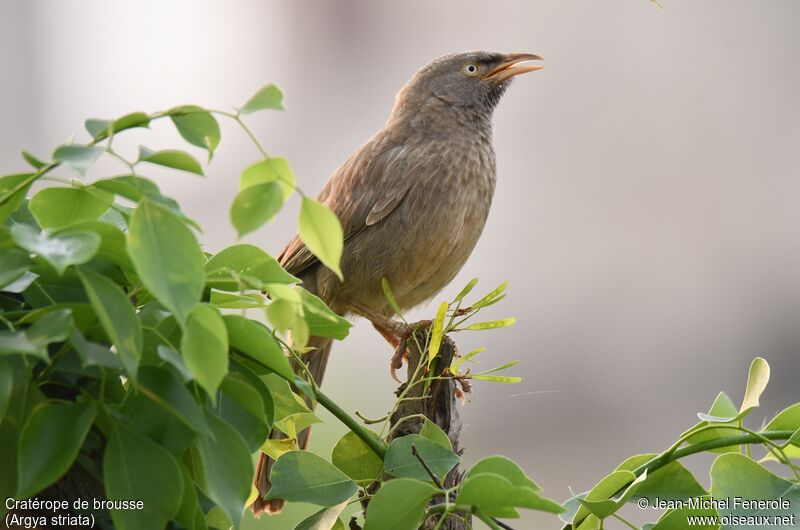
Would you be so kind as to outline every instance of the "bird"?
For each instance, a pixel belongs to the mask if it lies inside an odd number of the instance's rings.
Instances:
[[[340,266],[343,281],[307,248],[297,235],[276,258],[287,271],[301,280],[304,288],[322,299],[336,314],[365,317],[395,347],[409,330],[396,319],[381,284],[385,277],[401,310],[411,309],[434,297],[455,277],[474,249],[487,220],[495,188],[496,166],[492,135],[492,113],[514,77],[543,68],[542,58],[535,54],[475,51],[441,56],[417,71],[395,96],[395,103],[385,125],[341,165],[331,176],[316,199],[335,213],[342,225],[344,241]],[[254,481],[259,494],[251,508],[254,514],[280,512],[283,499],[268,499],[272,459],[262,452]],[[306,372],[320,385],[331,353],[331,339],[311,336],[305,356]],[[298,446],[307,446],[309,430],[298,435]]]

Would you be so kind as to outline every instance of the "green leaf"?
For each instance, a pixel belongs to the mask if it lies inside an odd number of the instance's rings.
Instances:
[[[124,367],[129,378],[135,381],[142,350],[142,329],[131,302],[119,286],[106,277],[88,269],[81,269],[79,275],[94,310],[107,336],[116,347],[118,355]]]
[[[156,352],[159,358],[163,360],[173,367],[183,382],[187,382],[192,378],[191,374],[186,366],[180,353],[162,344],[158,344],[156,350]]]
[[[460,462],[459,456],[437,443],[417,434],[412,434],[395,439],[388,448],[384,462],[384,471],[395,477],[414,478],[420,480],[431,480],[427,472],[412,451],[412,445],[416,447],[417,451],[436,476],[441,479],[455,466]]]
[[[29,256],[13,248],[7,249],[0,249],[0,290],[4,290],[7,285],[13,282],[29,271],[33,263]]]
[[[265,382],[255,374],[252,370],[235,360],[231,360],[231,371],[230,376],[248,384],[250,388],[254,389],[260,397],[260,406],[255,402],[248,401],[247,409],[255,414],[257,410],[264,416],[258,416],[265,421],[268,427],[272,426],[275,415],[275,405],[273,397]],[[229,388],[227,391],[230,397],[237,400],[241,404],[243,399],[245,399],[241,393],[233,393]]]
[[[499,301],[503,297],[502,293],[504,292],[508,285],[508,281],[506,281],[475,303],[471,305],[471,309],[476,309],[489,306]]]
[[[177,458],[181,457],[197,435],[181,421],[176,421],[175,415],[162,404],[157,403],[141,392],[124,392],[127,394],[119,411],[125,416],[125,424],[136,428],[137,432],[144,434],[167,450]],[[109,431],[113,425],[106,425],[104,430]]]
[[[154,152],[140,145],[139,158],[140,162],[148,162],[154,164],[197,174],[202,176],[203,172],[200,163],[192,156],[184,151],[176,150],[163,150]]]
[[[121,196],[135,202],[139,201],[144,197],[153,197],[160,196],[160,190],[156,184],[152,181],[143,177],[132,175],[126,175],[106,179],[102,179],[92,183],[90,187],[98,189]]]
[[[231,530],[235,528],[232,521],[220,507],[214,506],[206,515],[206,520],[208,527],[220,530]]]
[[[630,484],[637,479],[636,475],[632,472],[628,470],[619,470],[613,472],[605,477],[592,488],[581,500],[581,506],[578,510],[573,519],[573,523],[578,523],[587,517],[591,513],[583,502],[589,502],[589,503],[611,499],[616,493]]]
[[[519,364],[519,360],[514,360],[491,369],[475,373],[473,376],[473,378],[477,376],[484,376],[488,374],[508,369]]]
[[[294,349],[302,349],[306,347],[310,338],[310,333],[308,325],[305,320],[298,318],[293,323],[290,329]]]
[[[300,304],[302,301],[301,294],[302,290],[295,286],[289,286],[280,284],[276,285],[271,284],[266,286],[265,290],[269,293],[270,298],[273,300],[281,299],[296,304]]]
[[[429,484],[411,479],[402,478],[385,482],[368,504],[364,530],[382,530],[390,528],[394,530],[417,530],[423,521],[427,505],[430,499],[438,490]]]
[[[346,530],[339,517],[341,513],[348,504],[344,502],[334,506],[324,508],[306,518],[294,526],[293,530]]]
[[[740,412],[746,411],[759,405],[759,399],[766,387],[768,383],[770,375],[770,368],[766,360],[760,357],[752,361],[749,372],[746,390],[742,404],[740,408]]]
[[[107,222],[98,220],[96,221],[87,221],[76,223],[69,228],[70,231],[75,230],[93,232],[100,236],[101,240],[96,256],[101,257],[117,265],[126,271],[132,273],[134,272],[133,265],[128,255],[125,233],[119,227]]]
[[[643,498],[651,500],[657,497],[664,500],[682,500],[707,495],[707,491],[703,488],[692,474],[679,461],[673,461],[653,472],[648,474],[646,479],[638,488],[629,502]],[[617,467],[616,471],[623,470],[633,471],[656,457],[656,454],[644,454],[630,457]]]
[[[258,293],[245,293],[239,294],[212,289],[210,293],[210,298],[209,303],[217,308],[234,309],[261,308],[266,307],[266,297]]]
[[[227,315],[222,318],[227,329],[230,346],[250,358],[284,378],[293,382],[295,375],[288,362],[279,343],[265,326],[257,322],[238,315]]]
[[[249,233],[254,231],[273,218],[280,210],[283,204],[283,198],[280,186],[277,182],[269,182],[246,188],[239,192],[232,205],[230,214],[232,222],[237,231],[240,238]]]
[[[1,290],[5,292],[14,293],[18,294],[26,291],[30,285],[39,278],[38,274],[28,271],[26,271],[13,281],[3,286]]]
[[[516,376],[500,376],[496,375],[476,374],[471,377],[472,379],[479,380],[490,382],[502,383],[509,384],[515,384],[521,382],[523,378]]]
[[[75,351],[81,359],[82,367],[97,366],[117,371],[122,371],[123,367],[117,354],[113,353],[107,346],[87,340],[80,331],[75,329],[69,339]]]
[[[45,308],[46,312],[35,321],[31,327],[26,330],[26,334],[31,342],[38,346],[44,346],[54,342],[60,342],[66,340],[71,334],[73,327],[73,322],[70,308]]]
[[[744,519],[757,515],[786,518],[784,524],[777,524],[772,528],[785,527],[797,528],[798,520],[790,520],[800,504],[800,484],[793,483],[775,475],[746,456],[736,453],[729,453],[717,457],[711,468],[711,497],[718,500],[729,499],[729,509],[719,515],[730,515]],[[748,507],[732,501],[736,497],[752,501],[775,501],[782,499],[789,506],[785,510],[769,508]],[[741,528],[743,526],[725,525],[723,529]]]
[[[195,381],[207,391],[210,396],[215,397],[217,389],[228,371],[228,335],[225,323],[222,317],[214,307],[206,304],[198,304],[190,314],[186,330],[182,337],[181,348],[185,365],[192,374]]]
[[[402,317],[402,312],[400,308],[392,291],[388,281],[386,277],[381,277],[381,284],[384,296],[387,301],[395,314]]]
[[[35,409],[26,422],[19,437],[18,482],[17,497],[27,498],[41,491],[59,479],[72,465],[95,417],[96,409],[93,403],[83,404],[55,404],[47,403]]]
[[[428,365],[429,367],[440,350],[444,329],[444,322],[449,305],[445,300],[438,307],[437,313],[432,325],[430,342],[429,347]]]
[[[330,310],[321,299],[304,289],[296,288],[300,295],[305,321],[308,325],[309,332],[312,336],[331,338],[339,340],[346,338],[352,325],[348,320]]]
[[[23,159],[36,169],[41,169],[47,164],[31,153],[27,150],[23,150],[22,155]]]
[[[472,278],[466,285],[458,294],[454,299],[453,302],[456,303],[462,300],[466,295],[470,293],[477,284],[479,280],[478,278]]]
[[[420,431],[420,435],[442,446],[449,450],[452,450],[452,444],[447,434],[436,424],[426,418]]]
[[[264,401],[258,390],[239,373],[231,373],[225,378],[220,388],[217,404],[214,408],[218,415],[236,430],[243,438],[251,452],[257,451],[268,437],[270,428],[268,424]],[[263,387],[263,383],[256,378],[256,382]]]
[[[204,513],[199,504],[197,492],[197,489],[186,469],[182,467],[183,487],[183,494],[179,510],[174,519],[187,530],[207,530],[207,526]]]
[[[208,150],[210,159],[219,144],[221,137],[220,129],[217,121],[211,113],[200,107],[191,105],[185,105],[171,109],[167,112],[181,135],[185,140],[191,144]]]
[[[800,448],[800,429],[797,429],[792,435],[788,441],[788,443],[797,447]]]
[[[31,377],[24,377],[17,381],[12,390],[6,411],[0,418],[0,445],[4,450],[3,456],[0,460],[0,496],[4,499],[15,496],[17,489],[17,476],[19,439],[22,428],[34,409],[46,403],[46,399],[40,391]],[[7,358],[4,363],[1,359],[4,369],[10,366],[13,371],[14,363],[19,367],[22,363],[9,362]],[[4,513],[5,503],[0,508],[0,513]]]
[[[46,362],[49,362],[49,357],[46,349],[38,347],[31,342],[25,333],[20,331],[14,332],[0,331],[0,355],[27,354],[33,355],[38,357]]]
[[[796,403],[782,411],[771,420],[763,430],[766,431],[776,431],[787,430],[792,431],[800,429],[800,403]]]
[[[25,199],[26,195],[37,175],[32,173],[8,175],[0,178],[0,225],[4,224],[12,213],[16,212]]]
[[[110,120],[100,119],[88,119],[84,121],[84,125],[88,133],[94,138],[104,138],[107,136],[107,132],[112,123]]]
[[[284,110],[282,105],[283,95],[279,88],[273,84],[268,84],[259,90],[256,94],[251,97],[239,111],[242,114],[249,114],[258,111],[267,109],[278,110]]]
[[[132,175],[124,175],[108,179],[104,179],[94,182],[90,187],[119,195],[134,202],[140,202],[144,197],[173,213],[187,224],[197,228],[196,223],[184,215],[176,201],[163,195],[156,184],[150,180],[143,177]],[[124,221],[120,228],[124,229],[128,226]],[[114,209],[107,214],[118,214]],[[104,219],[108,222],[112,221]]]
[[[590,500],[588,498],[580,499],[581,505],[591,512],[595,516],[601,520],[606,518],[620,509],[622,505],[630,499],[636,492],[647,477],[647,470],[629,484],[623,493],[618,496],[610,497],[606,499]]]
[[[303,197],[299,221],[299,236],[308,249],[326,266],[335,273],[343,281],[343,277],[340,267],[340,262],[343,250],[343,232],[341,224],[336,215],[326,206],[307,197]]]
[[[140,370],[138,387],[139,391],[175,418],[197,433],[207,433],[207,427],[201,410],[191,392],[169,371],[161,368],[150,366],[143,366]]]
[[[237,527],[241,520],[244,504],[250,493],[250,487],[254,471],[250,453],[244,441],[232,427],[206,410],[205,418],[211,433],[199,438],[196,444],[197,449],[193,456],[198,456],[197,461],[192,457],[192,463],[195,479],[202,490],[208,497],[222,508]]]
[[[729,418],[734,421],[739,415],[738,409],[729,397],[724,392],[720,392],[715,399],[711,406],[707,415],[698,414],[698,417],[719,418]],[[721,428],[706,431],[695,434],[687,438],[687,443],[691,444],[695,444],[723,437],[731,434],[730,430]],[[709,422],[704,420],[682,434],[682,437],[688,434],[692,431],[708,426]],[[715,452],[721,452],[738,451],[738,447],[731,447],[711,450]]]
[[[287,435],[288,438],[292,440],[297,440],[298,434],[311,425],[323,422],[316,415],[310,412],[303,413],[299,413],[288,416],[274,423],[274,428]]]
[[[240,177],[240,191],[256,185],[273,182],[279,183],[282,191],[284,202],[295,191],[296,181],[294,174],[285,158],[277,157],[273,157],[258,162],[250,166],[244,170]]]
[[[113,196],[96,192],[92,193],[86,188],[66,188],[52,187],[41,190],[30,200],[29,207],[40,226],[51,229],[65,227],[78,222],[97,219],[111,207]]]
[[[274,422],[278,422],[299,414],[305,414],[310,413],[310,410],[304,401],[292,392],[287,381],[276,374],[271,373],[260,377],[269,390],[269,392],[274,401]]]
[[[140,127],[148,127],[150,123],[150,116],[142,112],[135,112],[123,116],[115,120],[91,119],[86,120],[85,127],[95,141],[100,141],[108,136],[109,129],[115,134],[123,130]]]
[[[269,492],[269,498],[282,498],[291,502],[306,502],[322,506],[334,506],[351,498],[357,491],[356,483],[331,464],[315,454],[305,451],[291,451],[281,456],[275,463],[272,469],[272,487]]]
[[[183,482],[182,473],[178,464],[171,454],[161,446],[145,436],[119,425],[111,436],[106,447],[103,465],[105,486],[109,499],[139,501],[143,502],[140,509],[110,510],[115,528],[135,530],[146,528],[164,528],[167,522],[178,513],[183,495]]]
[[[71,145],[62,145],[55,150],[52,156],[53,160],[61,163],[65,163],[74,169],[80,174],[84,176],[88,170],[103,153],[105,148],[97,146]]]
[[[148,127],[150,123],[150,117],[147,113],[141,112],[134,112],[125,115],[113,121],[112,128],[113,132],[116,133],[126,129],[142,127]]]
[[[284,332],[289,329],[300,315],[299,314],[300,305],[283,299],[274,299],[268,306],[266,310],[268,320],[273,325],[274,329]]]
[[[70,335],[73,328],[73,322],[70,309],[63,308],[48,311],[38,318],[31,327],[24,331],[7,332],[7,331],[0,332],[0,355],[11,354],[30,354],[38,357],[49,363],[47,347],[51,343],[64,341]]]
[[[507,478],[495,473],[486,472],[472,475],[461,484],[455,503],[459,506],[470,507],[478,507],[489,516],[509,518],[518,518],[517,508],[525,508],[552,513],[559,513],[564,510],[558,503],[540,496],[530,487],[513,485]]]
[[[459,374],[458,368],[461,364],[465,362],[486,350],[486,347],[480,347],[466,354],[462,357],[455,361],[453,363],[450,368],[451,373],[455,375]]]
[[[13,373],[9,366],[9,361],[7,360],[0,359],[0,418],[4,418],[8,407],[13,387]]]
[[[205,282],[204,267],[204,257],[194,236],[184,223],[170,212],[154,204],[148,200],[144,200],[134,212],[130,225],[128,236],[128,249],[136,271],[145,286],[163,305],[173,312],[179,323],[184,326],[191,310],[200,300]]]
[[[537,492],[541,491],[541,487],[528,477],[524,472],[515,462],[508,458],[503,456],[490,456],[482,459],[472,466],[467,473],[466,478],[471,476],[483,473],[494,473],[503,477],[515,486],[527,487]]]
[[[354,433],[350,431],[340,438],[333,449],[331,459],[332,463],[348,476],[363,487],[381,476],[383,469],[383,461]]]
[[[241,279],[251,287],[257,289],[263,289],[269,284],[287,284],[298,283],[300,280],[286,272],[275,259],[256,246],[245,244],[239,244],[224,249],[209,259],[205,266],[205,271],[210,285],[215,288],[233,291],[241,291],[237,278]]]
[[[100,246],[101,238],[95,233],[86,231],[70,230],[54,234],[48,234],[44,232],[38,232],[31,226],[24,224],[16,224],[11,227],[11,234],[15,242],[21,247],[28,251],[38,255],[46,261],[58,272],[61,276],[69,266],[88,262],[95,254]]]
[[[476,323],[467,326],[462,329],[469,330],[480,330],[493,329],[505,327],[512,325],[516,322],[516,318],[513,317],[500,320]]]

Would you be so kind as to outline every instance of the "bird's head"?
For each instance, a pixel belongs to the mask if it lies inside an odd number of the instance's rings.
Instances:
[[[456,109],[469,109],[490,114],[511,81],[517,75],[541,69],[543,65],[535,61],[542,61],[541,57],[528,53],[512,53],[508,54],[480,51],[447,55],[435,60],[418,71],[397,95],[396,109],[404,108],[417,112],[433,104],[437,106],[441,104],[451,106]]]

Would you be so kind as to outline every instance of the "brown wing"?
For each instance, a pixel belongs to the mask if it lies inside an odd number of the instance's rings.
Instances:
[[[345,242],[361,231],[380,222],[400,204],[421,172],[416,170],[415,158],[403,144],[384,148],[378,141],[374,140],[366,144],[332,175],[317,198],[322,203],[329,207],[337,216],[342,224]],[[307,249],[297,235],[278,256],[278,260],[290,274],[297,275],[318,262],[317,258]]]

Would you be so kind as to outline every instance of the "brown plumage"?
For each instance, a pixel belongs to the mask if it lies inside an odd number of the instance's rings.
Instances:
[[[392,319],[393,313],[382,292],[381,279],[386,277],[402,310],[409,309],[435,296],[453,279],[475,247],[488,215],[495,186],[495,158],[492,142],[492,112],[513,76],[542,67],[522,62],[541,59],[537,55],[472,52],[443,56],[421,69],[398,93],[393,111],[381,131],[352,155],[330,178],[317,198],[331,209],[341,221],[345,236],[341,267],[345,280],[341,283],[333,272],[323,266],[296,236],[278,258],[287,271],[301,279],[305,288],[325,301],[336,313],[363,315],[389,339],[401,329]],[[269,489],[270,459],[262,454],[255,480],[261,496],[253,505],[254,513],[280,511],[281,500],[263,501]],[[306,355],[310,371],[320,384],[330,352],[330,340],[312,337],[310,345],[317,348]],[[306,432],[299,441],[302,448],[308,443]]]

